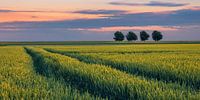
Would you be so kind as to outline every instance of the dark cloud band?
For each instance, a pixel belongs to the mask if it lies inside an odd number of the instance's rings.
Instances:
[[[179,3],[165,2],[156,1],[152,1],[148,3],[133,3],[119,2],[110,2],[108,3],[112,5],[116,5],[131,6],[154,6],[169,7],[177,7],[189,5],[189,3]]]

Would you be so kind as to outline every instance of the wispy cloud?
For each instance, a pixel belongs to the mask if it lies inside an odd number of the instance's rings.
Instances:
[[[179,3],[167,2],[155,1],[151,1],[148,3],[134,3],[120,2],[110,2],[108,3],[112,5],[116,5],[131,6],[153,6],[168,7],[177,7],[189,5],[189,3]]]
[[[55,12],[55,11],[35,11],[35,10],[7,10],[7,9],[0,9],[0,13],[10,13],[10,12]],[[56,11],[56,12],[58,12]]]
[[[0,9],[0,13],[3,12],[3,13],[8,12],[15,12],[12,10],[6,10]]]
[[[122,10],[82,10],[78,11],[74,11],[73,13],[87,14],[119,14],[126,13],[126,11]]]

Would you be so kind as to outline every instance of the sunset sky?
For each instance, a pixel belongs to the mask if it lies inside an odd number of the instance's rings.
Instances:
[[[139,31],[146,30],[150,35],[153,30],[158,30],[162,32],[164,36],[164,40],[200,40],[200,0],[133,0],[70,0],[72,1],[66,0],[0,0],[0,41],[60,41],[99,40],[97,41],[106,40],[112,40],[114,32],[119,30],[125,34],[129,31],[133,31],[139,35]]]

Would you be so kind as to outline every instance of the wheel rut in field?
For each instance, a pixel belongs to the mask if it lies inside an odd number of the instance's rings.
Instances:
[[[131,70],[126,67],[125,66],[123,63],[117,63],[112,61],[99,58],[98,57],[96,58],[88,56],[81,55],[78,53],[71,53],[63,52],[59,52],[55,50],[47,49],[45,49],[46,51],[63,55],[71,57],[76,59],[82,62],[89,64],[98,64],[108,66],[115,69],[119,70],[126,73],[138,76],[141,76],[147,79],[148,80],[154,80],[161,81],[166,83],[170,83],[179,84],[183,86],[186,86],[198,91],[200,88],[200,86],[197,84],[200,83],[200,82],[196,82],[196,84],[192,83],[189,83],[193,80],[189,81],[181,80],[181,79],[177,77],[173,74],[167,73],[164,74],[160,73],[155,73],[145,70],[139,68],[142,67],[146,66],[142,64],[137,64],[133,65],[138,67],[131,67]],[[132,64],[134,64],[133,62]],[[177,81],[178,80],[180,81]]]
[[[36,72],[37,73],[45,77],[49,78],[53,79],[52,78],[59,82],[59,81],[63,80],[64,81],[66,86],[70,86],[75,89],[79,91],[81,94],[88,93],[93,97],[97,97],[102,99],[106,99],[108,97],[103,97],[98,94],[94,93],[94,92],[89,90],[86,88],[82,87],[83,85],[82,86],[79,82],[78,84],[75,78],[71,78],[66,76],[67,77],[66,79],[64,74],[63,76],[63,73],[57,73],[58,69],[59,68],[53,67],[55,68],[45,68],[42,66],[49,66],[45,64],[46,63],[42,61],[45,60],[36,56],[38,55],[36,55],[30,51],[26,48],[24,48],[27,54],[31,57],[33,61],[33,65],[34,69]]]

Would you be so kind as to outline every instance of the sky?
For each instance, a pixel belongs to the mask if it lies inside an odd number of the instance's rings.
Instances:
[[[155,30],[161,31],[164,37],[164,41],[191,41],[200,40],[200,0],[133,0],[70,0],[0,0],[0,41],[104,41],[108,41],[113,40],[113,36],[114,32],[118,31],[122,31],[126,35],[128,31],[132,31],[139,35],[139,32],[144,30],[151,34]]]

